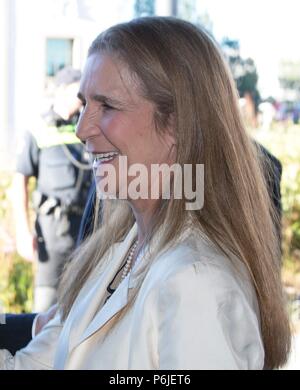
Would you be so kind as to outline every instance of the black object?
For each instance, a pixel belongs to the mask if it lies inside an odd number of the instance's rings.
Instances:
[[[30,314],[20,314],[16,315],[12,314],[7,314],[5,320],[5,324],[0,324],[0,348],[9,350],[13,355],[18,350],[22,348],[28,344],[32,337],[32,327],[33,321],[36,315],[34,312]]]

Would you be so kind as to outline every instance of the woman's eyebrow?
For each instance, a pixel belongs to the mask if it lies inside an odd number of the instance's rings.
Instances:
[[[121,102],[113,98],[100,94],[96,94],[91,96],[91,100],[93,100],[101,103],[110,104],[116,104],[120,105],[121,103]],[[86,103],[86,99],[82,93],[80,92],[78,92],[77,96],[80,101],[81,99],[82,103]]]
[[[98,94],[94,94],[96,95],[92,95],[91,98],[93,100],[101,103],[115,105],[120,105],[121,103],[121,102],[113,98],[104,95]]]

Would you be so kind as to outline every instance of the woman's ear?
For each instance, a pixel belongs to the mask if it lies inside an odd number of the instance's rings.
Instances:
[[[176,146],[177,141],[176,143],[175,130],[175,121],[174,114],[170,114],[168,119],[168,123],[166,128],[166,132],[168,139],[168,145],[172,146]]]
[[[168,157],[173,164],[176,160],[177,156],[177,142],[175,134],[175,122],[174,115],[172,114],[171,113],[168,119],[168,124],[165,133],[165,139],[169,149],[169,152]]]

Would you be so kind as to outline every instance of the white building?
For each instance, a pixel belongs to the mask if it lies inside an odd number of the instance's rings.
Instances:
[[[0,0],[0,134],[1,138],[0,149],[0,170],[11,168],[14,160],[15,143],[17,134],[29,128],[34,118],[39,114],[47,83],[52,74],[61,66],[69,64],[76,68],[82,69],[90,43],[103,30],[116,23],[129,20],[134,17],[134,6],[135,0]],[[169,15],[173,13],[176,6],[176,0],[156,0],[156,15]]]

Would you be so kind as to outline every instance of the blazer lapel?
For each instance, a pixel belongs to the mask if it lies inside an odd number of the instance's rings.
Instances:
[[[101,276],[99,280],[95,282],[96,286],[92,287],[87,295],[83,300],[81,306],[82,310],[79,308],[80,315],[76,318],[82,322],[85,316],[83,331],[81,331],[79,337],[77,331],[75,337],[71,337],[72,341],[70,339],[70,350],[77,346],[108,322],[109,320],[127,304],[128,281],[128,277],[124,279],[115,292],[99,311],[99,306],[103,300],[107,287],[122,263],[131,245],[137,234],[137,226],[135,224],[128,234],[124,241],[121,243],[113,255],[112,261],[104,275]],[[79,327],[74,320],[74,328]]]
[[[76,345],[77,346],[87,339],[97,331],[98,331],[110,320],[121,310],[127,305],[128,299],[129,274],[121,283],[113,294],[97,314],[86,329],[82,336]]]
[[[63,327],[55,359],[55,366],[59,369],[63,368],[69,353],[78,345],[98,329],[104,325],[107,321],[127,303],[127,282],[125,277],[121,291],[116,291],[110,299],[98,313],[97,312],[102,301],[108,285],[120,266],[134,239],[137,233],[136,223],[132,228],[123,242],[117,245],[113,252],[112,257],[104,273],[92,278],[91,285],[88,289],[84,287],[77,300],[76,300],[66,321]],[[109,303],[114,297],[115,306]],[[117,293],[118,300],[113,296]]]

